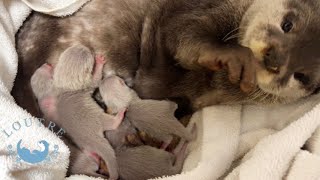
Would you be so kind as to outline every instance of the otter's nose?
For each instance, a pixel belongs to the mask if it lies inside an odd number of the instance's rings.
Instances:
[[[280,68],[283,64],[282,61],[277,54],[276,49],[273,47],[269,48],[265,53],[264,58],[264,64],[267,70],[274,73],[279,73],[280,69]]]

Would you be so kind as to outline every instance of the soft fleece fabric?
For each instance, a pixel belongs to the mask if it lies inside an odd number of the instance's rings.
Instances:
[[[8,180],[11,179],[64,179],[69,161],[69,150],[57,136],[46,128],[40,125],[39,121],[24,110],[15,104],[13,97],[10,94],[17,71],[18,62],[17,55],[15,48],[15,34],[31,11],[33,9],[56,16],[65,16],[71,14],[89,0],[49,0],[45,1],[31,0],[2,0],[0,3],[0,143],[0,179]],[[49,144],[49,152],[51,155],[54,151],[54,145],[58,146],[59,155],[49,162],[45,162],[38,164],[30,164],[22,162],[18,163],[16,160],[16,145],[21,138],[22,140],[22,146],[32,150],[40,148],[38,142],[45,139]],[[9,149],[10,145],[15,154],[11,155]]]
[[[227,106],[217,106],[206,108],[194,114],[192,121],[198,124],[198,136],[196,141],[190,144],[189,149],[190,153],[185,163],[184,172],[180,175],[169,177],[157,178],[171,180],[191,180],[236,179],[251,180],[263,179],[267,180],[272,179],[320,179],[319,168],[320,162],[320,130],[316,130],[320,123],[320,108],[318,104],[320,97],[317,96],[294,104],[270,107],[242,106],[231,107]],[[69,16],[89,0],[49,0],[45,1],[33,0],[5,0],[0,2],[0,143],[0,179],[65,179],[65,174],[68,166],[69,150],[55,134],[46,128],[40,125],[38,120],[15,104],[14,99],[10,94],[17,71],[17,55],[14,42],[14,35],[30,13],[31,9],[56,16]],[[59,146],[59,155],[50,161],[38,164],[30,164],[16,161],[16,154],[11,155],[8,149],[11,145],[14,151],[17,143],[22,138],[24,147],[39,150],[38,142],[43,139],[50,143],[49,149],[50,153],[54,152],[54,145]],[[86,176],[78,175],[67,178],[71,180],[94,179]],[[305,150],[300,150],[303,145]]]

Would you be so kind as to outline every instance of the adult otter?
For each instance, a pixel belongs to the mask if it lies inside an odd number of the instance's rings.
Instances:
[[[320,86],[320,51],[316,48],[320,46],[319,9],[320,2],[316,1],[286,0],[148,0],[93,0],[72,16],[64,18],[55,18],[34,13],[26,23],[18,35],[18,48],[20,60],[19,71],[13,94],[19,104],[33,113],[37,112],[29,101],[32,95],[29,87],[25,87],[35,69],[46,61],[54,64],[63,50],[75,43],[81,43],[97,52],[102,53],[111,60],[111,66],[119,75],[128,79],[135,77],[134,87],[143,98],[174,98],[187,97],[193,104],[197,108],[217,103],[248,102],[290,102],[311,94]],[[260,64],[256,74],[258,88],[252,93],[248,95],[240,91],[240,87],[243,91],[248,91],[254,88],[255,78],[254,63]],[[213,71],[227,65],[229,75],[224,71]],[[235,84],[241,79],[240,86]],[[105,67],[107,72],[111,67]]]

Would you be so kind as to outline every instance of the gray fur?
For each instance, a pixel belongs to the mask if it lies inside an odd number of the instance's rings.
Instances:
[[[102,99],[101,103],[105,104],[107,108],[107,112],[111,114],[117,114],[120,110],[124,108],[128,108],[131,101],[138,98],[137,94],[130,88],[125,84],[124,80],[116,76],[109,76],[111,77],[104,78],[99,87],[99,91]],[[105,134],[106,138],[110,141],[111,145],[117,150],[125,147],[128,145],[127,136],[130,135],[137,135],[137,131],[130,121],[126,117],[116,130],[106,131]]]
[[[118,179],[118,168],[114,150],[109,143],[107,139],[104,138],[104,131],[116,129],[123,119],[124,111],[120,112],[116,117],[105,113],[96,103],[91,97],[93,92],[93,89],[98,83],[101,80],[103,63],[102,59],[94,58],[89,50],[84,46],[80,45],[77,45],[67,48],[60,58],[59,62],[55,68],[53,78],[54,92],[52,93],[54,98],[49,107],[42,107],[42,109],[51,109],[44,112],[48,112],[52,113],[44,116],[50,117],[59,126],[64,128],[71,140],[83,151],[91,153],[96,153],[104,159],[110,169],[110,179]],[[94,66],[94,62],[96,61],[95,69]]]
[[[47,64],[43,64],[41,67],[36,70],[31,79],[31,84],[32,90],[34,94],[38,99],[42,99],[43,98],[49,94],[52,94],[53,84],[53,76],[52,78],[53,72],[53,67]]]
[[[54,84],[59,90],[59,94],[57,94],[56,107],[57,118],[56,122],[59,126],[64,128],[69,135],[71,139],[82,151],[95,152],[105,160],[110,170],[110,179],[118,179],[118,168],[114,150],[109,143],[107,139],[104,138],[104,131],[116,129],[123,119],[123,112],[115,117],[107,114],[97,105],[91,97],[93,92],[92,86],[100,81],[102,68],[100,68],[100,73],[96,70],[93,75],[94,59],[90,52],[83,47],[74,46],[69,48],[62,54],[55,70],[54,79]],[[95,79],[94,78],[97,72],[100,77]],[[80,71],[76,73],[72,72],[72,70],[77,71],[80,67]],[[68,76],[67,71],[74,75]],[[65,82],[63,78],[67,79]]]
[[[120,178],[127,180],[147,179],[167,175],[173,175],[181,172],[186,153],[185,144],[180,151],[179,148],[186,142],[182,140],[175,150],[176,156],[166,151],[148,146],[128,147],[126,136],[138,134],[135,128],[147,132],[159,139],[164,141],[171,140],[172,135],[175,134],[190,141],[194,135],[187,131],[185,127],[174,117],[174,112],[178,106],[175,103],[167,101],[145,100],[140,100],[132,89],[126,86],[121,78],[114,76],[103,80],[100,86],[100,91],[102,98],[106,101],[108,105],[119,105],[122,107],[112,106],[112,109],[120,109],[126,106],[122,105],[130,106],[128,108],[127,117],[116,130],[105,131],[105,136],[116,151],[116,156],[119,169]],[[76,169],[85,169],[82,165]],[[112,104],[111,101],[119,101],[116,103]],[[87,159],[88,160],[84,154],[80,155]],[[121,98],[122,96],[131,98]],[[66,112],[71,110],[65,109]],[[62,98],[68,98],[68,96]]]
[[[186,155],[186,144],[181,143],[174,151],[174,153],[170,153],[163,150],[148,146],[141,146],[122,149],[117,151],[116,155],[119,168],[119,173],[120,179],[125,180],[145,180],[158,177],[173,175],[177,174],[181,172]],[[69,168],[69,174],[83,174],[90,175],[96,177],[104,177],[102,174],[106,173],[99,168],[99,164],[101,164],[84,152],[80,151],[75,145],[69,143],[68,146],[71,151],[71,165]],[[97,172],[101,174],[95,173]]]
[[[148,146],[138,146],[140,147],[129,148],[119,152],[117,152],[117,159],[119,166],[120,177],[125,180],[145,180],[158,177],[174,175],[180,173],[182,169],[184,160],[186,156],[186,146],[182,147],[182,149],[175,155],[171,153],[167,152],[163,150]]]
[[[130,102],[134,99],[138,98],[137,94],[130,88],[126,85],[124,80],[116,76],[111,76],[109,77],[104,79],[100,85],[99,88],[100,93],[104,102],[108,108],[108,112],[112,114],[119,112],[120,110],[124,108],[128,108]]]
[[[98,173],[97,173],[99,169],[99,164],[98,159],[93,158],[88,152],[84,152],[79,149],[76,145],[72,143],[69,139],[65,138],[64,137],[64,141],[68,147],[70,151],[70,161],[68,171],[68,175],[82,174],[94,177],[106,177],[102,175]]]
[[[126,148],[132,146],[141,145],[143,144],[140,139],[139,139],[137,130],[127,118],[125,118],[118,128],[114,130],[105,131],[105,136],[108,140],[112,146],[116,151],[120,149]],[[130,144],[133,143],[128,141],[128,136],[133,136],[134,138],[135,144]]]
[[[163,101],[153,100],[138,100],[130,103],[126,116],[135,127],[144,132],[155,138],[166,142],[172,138],[172,135],[177,135],[177,136],[189,141],[193,140],[192,134],[174,117],[174,113],[177,109],[177,105],[176,103],[164,100]]]
[[[313,93],[320,86],[319,59],[320,55],[317,49],[319,42],[319,1],[278,0],[142,0],[119,0],[115,1],[93,0],[73,16],[66,18],[53,18],[35,13],[18,35],[18,51],[23,70],[18,77],[18,81],[28,81],[39,62],[45,60],[50,63],[56,63],[56,57],[64,48],[80,42],[97,52],[101,52],[111,59],[105,69],[106,74],[115,73],[126,79],[134,79],[134,88],[138,93],[140,97],[161,99],[170,98],[186,98],[191,101],[195,109],[217,103],[224,103],[223,98],[210,98],[215,94],[224,95],[228,103],[287,103],[307,96]],[[293,31],[285,34],[280,27],[286,17],[290,17],[294,25]],[[16,91],[28,94],[27,89],[22,89],[18,84],[13,93],[22,106],[28,106]],[[271,46],[277,50],[271,62],[265,58]],[[225,70],[220,70],[221,66],[226,66]],[[50,46],[41,46],[41,44],[50,44]],[[247,94],[241,91],[252,92]],[[276,65],[280,67],[267,67]],[[38,38],[39,33],[43,38]],[[208,96],[209,98],[199,98]]]
[[[115,155],[114,150],[111,146],[108,140],[104,138],[104,131],[116,129],[119,125],[123,117],[116,117],[106,114],[94,101],[91,97],[92,90],[81,90],[77,91],[65,92],[57,96],[57,118],[56,122],[59,126],[64,128],[72,140],[81,150],[85,150],[89,152],[95,152],[105,160],[110,170],[110,179],[118,179],[118,168]]]
[[[55,93],[53,85],[53,67],[47,64],[43,64],[42,66],[38,68],[32,76],[30,84],[34,95],[38,101],[39,107],[45,119],[53,120],[56,119],[55,107],[54,103],[55,103]]]
[[[141,131],[146,133],[156,139],[164,141],[166,143],[170,143],[172,135],[176,135],[191,142],[193,138],[189,131],[175,118],[174,113],[177,109],[177,105],[173,102],[164,100],[163,101],[155,100],[141,100],[136,94],[136,93],[127,86],[126,86],[121,78],[116,76],[113,76],[103,80],[100,86],[100,90],[102,98],[105,102],[117,102],[121,105],[125,104],[128,108],[126,115],[126,118],[132,123],[133,127],[135,127]],[[101,87],[109,87],[107,88],[101,89]],[[130,98],[123,98],[121,97],[132,97]],[[113,109],[119,109],[116,108],[112,106]],[[107,104],[109,109],[108,103]]]
[[[76,45],[68,48],[60,55],[59,62],[56,66],[53,77],[54,77],[54,87],[65,90],[78,90],[87,88],[91,86],[92,84],[94,64],[95,64],[95,59],[91,51],[86,47],[82,45]]]

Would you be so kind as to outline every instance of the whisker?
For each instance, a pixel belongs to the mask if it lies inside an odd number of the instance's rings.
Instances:
[[[239,29],[239,27],[234,29],[233,30],[226,34],[224,38],[222,40],[224,41],[227,37],[228,39],[229,34],[230,36],[231,34]]]
[[[226,42],[233,39],[240,37],[244,34],[242,32],[241,34],[239,33],[234,35],[233,35],[224,40],[224,42]]]

